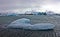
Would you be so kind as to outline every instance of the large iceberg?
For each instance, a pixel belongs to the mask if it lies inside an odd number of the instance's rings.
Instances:
[[[22,18],[23,19],[19,19],[15,21],[14,21],[6,27],[9,28],[20,28],[33,30],[45,30],[50,29],[54,29],[55,25],[50,23],[39,23],[32,25],[30,23],[30,19]]]

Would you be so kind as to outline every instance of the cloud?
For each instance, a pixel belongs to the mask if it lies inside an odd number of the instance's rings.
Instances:
[[[54,10],[54,8],[57,10],[58,10],[58,7],[60,9],[59,6],[60,6],[60,0],[0,0],[0,11],[13,10],[15,9],[16,10],[16,9],[19,9],[19,10],[25,10],[25,9],[28,10],[30,8],[30,9],[35,9],[35,8],[44,9],[44,6],[45,6],[45,9],[48,9],[49,8],[49,10],[51,10],[51,7]],[[54,7],[55,5],[56,7]],[[49,4],[49,7],[48,7]],[[48,7],[48,8],[47,7]],[[53,7],[54,7],[54,8]]]
[[[15,0],[11,1],[13,0],[7,0],[9,1],[6,0],[4,1],[0,1],[0,7],[6,7],[4,6],[8,7],[6,6],[11,7],[9,6],[14,7],[12,6],[16,7],[15,6],[17,7],[20,6],[20,8],[22,8],[27,7],[25,8],[31,7],[35,7],[39,6],[42,2],[41,1],[43,0]]]
[[[43,4],[43,0],[0,0],[0,11],[10,10],[17,9],[22,9],[35,8],[41,8],[39,7]]]

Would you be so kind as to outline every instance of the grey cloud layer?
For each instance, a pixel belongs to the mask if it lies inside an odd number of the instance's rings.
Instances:
[[[60,0],[0,0],[0,10],[8,10],[13,9],[17,9],[21,8],[19,9],[24,8],[39,8],[43,5],[48,4],[52,4],[53,2],[53,4],[57,2],[60,2]]]
[[[20,8],[27,8],[38,7],[42,4],[43,0],[7,0],[9,1],[5,0],[0,0],[0,8],[2,8],[2,9],[6,7],[9,8],[9,7],[12,8],[10,7],[15,8],[13,7]],[[41,3],[41,1],[42,1],[42,2]]]

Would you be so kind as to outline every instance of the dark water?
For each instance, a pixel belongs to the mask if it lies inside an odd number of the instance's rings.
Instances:
[[[1,29],[0,33],[0,37],[56,37],[56,34],[54,30],[45,30],[47,31],[41,30],[43,31],[40,30],[36,31],[28,30],[16,29]]]

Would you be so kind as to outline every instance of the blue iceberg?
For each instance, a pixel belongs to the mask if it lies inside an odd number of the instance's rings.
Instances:
[[[23,19],[19,19],[15,21],[14,21],[6,27],[9,28],[20,28],[33,30],[45,30],[50,29],[54,29],[55,25],[50,23],[39,23],[32,25],[30,23],[30,19],[22,18]]]

